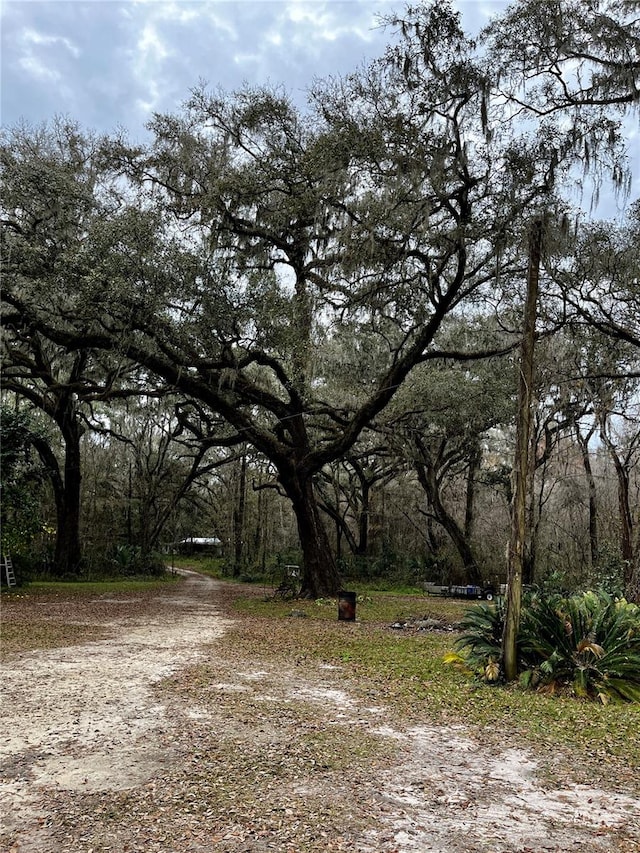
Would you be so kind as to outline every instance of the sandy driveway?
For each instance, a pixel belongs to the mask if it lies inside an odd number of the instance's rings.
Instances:
[[[3,831],[18,830],[18,850],[44,850],[42,826],[47,814],[42,808],[42,792],[51,789],[97,791],[125,789],[141,784],[171,759],[158,739],[167,724],[164,705],[158,704],[152,685],[175,671],[201,659],[203,646],[222,634],[226,625],[215,604],[216,582],[193,572],[154,618],[137,627],[127,617],[120,631],[117,620],[105,623],[117,632],[115,637],[98,642],[20,655],[2,668],[2,715],[4,734],[0,747],[3,768],[0,795]],[[136,599],[122,601],[114,598],[111,603],[133,609],[135,618]]]
[[[113,635],[98,642],[13,656],[3,670],[2,807],[4,850],[40,853],[101,850],[181,853],[185,851],[352,850],[368,853],[538,853],[545,851],[640,851],[640,800],[622,793],[568,783],[561,788],[549,787],[539,775],[534,757],[520,749],[497,751],[468,736],[463,727],[415,727],[399,730],[390,725],[384,703],[368,704],[352,695],[340,672],[315,664],[257,669],[225,662],[224,631],[229,625],[216,606],[217,582],[194,574],[138,621],[135,600],[111,602],[120,614],[129,606],[133,615],[104,621]],[[343,737],[346,746],[357,732],[393,746],[393,759],[373,778],[346,761],[345,772],[323,769],[307,750],[293,774],[288,767],[296,753],[326,737]],[[196,706],[156,689],[159,682],[204,661],[219,675],[207,687],[209,700]],[[232,808],[241,781],[254,788],[263,813],[259,819]],[[243,753],[244,770],[224,766],[225,755]],[[301,825],[305,816],[321,825],[315,836]],[[341,828],[331,824],[331,815],[340,815]],[[110,599],[100,602],[108,615]]]

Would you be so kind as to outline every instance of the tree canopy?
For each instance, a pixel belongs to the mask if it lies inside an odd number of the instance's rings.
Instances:
[[[148,143],[133,146],[122,136],[98,138],[69,122],[7,131],[2,146],[2,246],[4,257],[3,324],[7,351],[17,357],[28,341],[45,340],[67,359],[83,358],[93,369],[66,383],[72,399],[114,400],[137,392],[174,395],[197,406],[199,427],[225,447],[249,445],[268,460],[295,514],[304,560],[304,593],[315,596],[337,592],[341,580],[316,495],[316,479],[327,465],[344,460],[417,370],[446,361],[466,363],[512,351],[517,340],[502,309],[521,300],[526,271],[527,233],[535,216],[563,217],[568,204],[561,197],[562,182],[575,163],[575,140],[559,140],[557,124],[541,119],[532,134],[513,108],[518,81],[535,72],[540,81],[527,94],[527,109],[537,116],[543,95],[555,111],[604,109],[604,91],[616,82],[607,104],[615,108],[636,101],[637,22],[629,20],[621,4],[588,3],[569,39],[557,38],[575,3],[558,0],[546,24],[531,3],[520,2],[488,31],[489,58],[461,29],[459,17],[448,4],[425,3],[389,21],[396,33],[385,57],[348,77],[316,84],[306,110],[298,109],[281,89],[246,86],[233,94],[196,89],[179,113],[154,117]],[[534,29],[546,46],[545,63],[521,50],[523,37]],[[450,335],[451,323],[476,324],[481,317],[490,318],[483,336]],[[591,76],[575,90],[563,76],[568,62],[583,64]],[[608,119],[602,112],[591,128],[603,132]],[[497,97],[505,79],[513,90]]]

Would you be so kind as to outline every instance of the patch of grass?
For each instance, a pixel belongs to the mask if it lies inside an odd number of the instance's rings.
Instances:
[[[233,580],[225,577],[224,572],[225,560],[222,558],[199,555],[186,556],[188,555],[172,555],[168,562],[169,566],[181,569],[192,570],[218,579]]]
[[[385,592],[370,591],[358,596],[357,616],[365,621],[390,623],[398,621],[402,622],[409,618],[430,619],[435,619],[449,625],[459,622],[468,606],[467,602],[445,598],[429,597],[422,594],[415,594],[411,595]]]
[[[174,583],[181,580],[180,576],[170,573],[158,578],[135,578],[125,579],[121,578],[105,579],[98,581],[33,581],[24,587],[14,588],[2,593],[3,600],[12,601],[38,596],[43,596],[64,599],[69,597],[135,593],[143,591],[165,588],[167,584]]]
[[[343,589],[347,589],[356,588],[364,593],[377,592],[385,592],[397,595],[415,595],[424,597],[424,593],[420,586],[412,584],[400,582],[396,582],[384,578],[372,579],[344,578]]]
[[[403,621],[411,617],[436,619],[448,625],[459,622],[469,605],[467,602],[421,595],[404,595],[370,590],[365,592],[355,590],[357,595],[356,614],[357,622],[390,624],[397,621]],[[333,621],[337,619],[338,602],[336,598],[320,599],[315,601],[301,600],[282,600],[275,597],[267,590],[264,595],[239,596],[233,606],[239,612],[248,615],[264,617],[281,618],[289,616],[293,613],[324,621]]]

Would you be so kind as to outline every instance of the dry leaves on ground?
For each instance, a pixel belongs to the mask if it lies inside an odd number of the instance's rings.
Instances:
[[[277,621],[234,615],[232,603],[240,588],[192,577],[180,588],[127,601],[33,602],[9,615],[12,623],[64,626],[66,619],[99,631],[89,643],[77,633],[68,639],[81,644],[12,654],[7,665],[11,736],[4,746],[8,760],[3,778],[2,806],[6,814],[4,844],[13,851],[121,851],[161,853],[307,851],[518,853],[582,849],[625,852],[640,849],[640,829],[634,822],[640,792],[587,784],[571,772],[570,755],[555,756],[568,766],[552,774],[550,756],[513,743],[507,747],[501,732],[480,732],[423,701],[404,706],[408,694],[397,687],[392,673],[373,674],[341,652],[349,638],[374,638],[382,627],[293,619]],[[311,632],[318,632],[327,655],[319,655]]]

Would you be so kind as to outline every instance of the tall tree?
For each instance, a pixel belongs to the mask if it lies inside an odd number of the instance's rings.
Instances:
[[[635,0],[548,0],[543,6],[533,0],[515,0],[503,15],[497,17],[484,33],[493,52],[493,59],[500,62],[501,75],[508,83],[525,92],[529,99],[522,105],[549,113],[570,107],[628,105],[640,103],[640,24]]]
[[[629,174],[625,169],[623,136],[619,119],[628,110],[636,111],[640,103],[640,22],[634,11],[636,4],[621,0],[553,0],[545,4],[531,0],[517,0],[504,15],[496,19],[483,34],[496,75],[496,93],[532,124],[535,129],[554,128],[554,140],[549,155],[552,161],[560,153],[573,157],[575,165],[582,166],[583,174],[606,176],[610,185],[623,190],[629,188]],[[516,673],[515,644],[519,620],[519,537],[514,504],[514,525],[511,550],[509,580],[512,585],[509,594],[503,652],[507,678],[514,678]]]
[[[539,154],[546,142],[542,136],[527,146],[489,147],[485,112],[486,80],[473,59],[473,47],[449,6],[430,4],[406,15],[397,49],[365,72],[317,90],[309,114],[301,115],[282,94],[247,88],[230,97],[196,93],[182,115],[155,118],[152,145],[135,151],[116,143],[103,146],[101,184],[94,183],[102,215],[87,224],[76,218],[74,251],[58,253],[55,269],[34,270],[28,258],[41,233],[33,205],[44,207],[45,220],[58,203],[52,193],[8,212],[4,245],[17,256],[2,297],[49,337],[71,349],[104,348],[142,366],[161,386],[197,400],[227,421],[242,439],[268,457],[295,512],[304,558],[304,591],[309,595],[335,594],[340,581],[317,501],[313,481],[326,463],[343,458],[367,425],[385,408],[416,365],[444,354],[438,339],[443,320],[466,305],[474,305],[495,289],[496,257],[507,263],[509,235],[537,201],[548,196],[553,176]],[[372,339],[380,359],[370,383],[357,382],[350,398],[335,397],[323,380],[321,351],[338,329],[347,327],[359,340]],[[47,175],[38,151],[30,153],[24,135],[19,146],[21,169]],[[62,171],[73,161],[74,149],[69,140],[59,154]],[[110,169],[117,160],[122,174],[109,183]],[[60,186],[64,205],[70,187]]]
[[[472,535],[475,517],[474,495],[477,475],[482,461],[482,445],[489,431],[495,427],[506,428],[512,423],[515,389],[510,364],[506,357],[459,364],[433,363],[418,369],[380,420],[391,435],[389,440],[402,463],[411,465],[427,498],[428,512],[446,532],[460,559],[465,582],[482,583],[483,569],[478,560]],[[473,322],[458,322],[450,333],[452,341],[475,340],[477,349],[493,335],[507,348],[515,345],[511,335],[492,333],[493,317]]]
[[[555,147],[572,149],[583,172],[596,177],[596,193],[601,178],[625,191],[629,189],[631,177],[626,166],[624,153],[628,135],[621,121],[624,116],[633,116],[640,106],[640,21],[635,0],[544,0],[516,0],[486,28],[482,37],[489,50],[488,59],[495,71],[496,94],[513,105],[515,111],[533,119],[535,128],[546,125],[555,127]]]
[[[503,665],[506,679],[512,682],[518,675],[517,640],[520,622],[526,534],[526,511],[528,484],[531,473],[531,432],[534,374],[534,351],[536,328],[538,292],[543,241],[543,221],[539,219],[532,223],[529,245],[529,266],[518,381],[518,398],[516,424],[516,441],[514,471],[514,493],[512,515],[512,529],[508,554],[507,589],[502,647]]]
[[[85,346],[80,338],[71,349],[40,332],[30,317],[34,313],[56,317],[60,328],[87,328],[101,324],[100,306],[105,297],[99,262],[102,248],[118,240],[121,252],[117,271],[111,271],[110,284],[117,288],[126,287],[127,280],[144,277],[142,257],[153,248],[143,240],[151,233],[140,225],[147,213],[123,210],[122,188],[110,182],[113,175],[103,155],[102,140],[81,131],[75,124],[56,120],[49,128],[20,128],[4,133],[0,156],[3,190],[1,223],[5,281],[11,282],[2,303],[2,384],[44,413],[55,424],[61,439],[62,453],[42,436],[34,443],[49,475],[56,503],[56,531],[54,569],[61,575],[77,575],[83,558],[80,531],[81,505],[81,443],[86,431],[92,402],[139,395],[147,380],[126,357]],[[114,214],[120,210],[127,220],[125,229],[115,227]]]
[[[90,135],[81,134],[75,125],[57,121],[48,131],[26,128],[7,133],[0,153],[3,185],[2,208],[2,244],[5,280],[13,282],[6,290],[20,290],[22,282],[29,281],[39,309],[45,313],[55,304],[55,312],[72,310],[71,299],[62,307],[59,302],[61,279],[65,288],[72,286],[73,277],[87,272],[79,261],[81,242],[92,220],[104,205],[99,199],[99,142]],[[96,360],[88,347],[78,347],[70,354],[39,333],[21,309],[19,301],[12,304],[2,301],[2,379],[4,387],[13,391],[49,417],[59,430],[63,446],[63,463],[59,463],[55,448],[41,436],[36,445],[52,483],[56,504],[57,525],[54,563],[57,571],[64,575],[77,573],[82,559],[79,525],[81,480],[80,443],[86,428],[82,416],[82,400],[102,392],[111,379],[96,367]]]
[[[559,284],[564,312],[569,308],[581,361],[584,393],[596,412],[594,423],[613,463],[618,483],[621,547],[627,567],[625,581],[627,595],[634,600],[640,595],[638,558],[632,537],[633,515],[630,505],[628,475],[634,456],[634,426],[637,422],[634,402],[639,376],[640,336],[640,201],[630,205],[623,223],[593,222],[582,226],[573,241],[568,245],[564,261],[554,273]],[[626,451],[619,447],[616,438],[616,421],[628,421],[631,442]]]
[[[556,272],[564,301],[570,306],[580,325],[586,324],[616,340],[640,349],[640,200],[628,207],[623,223],[599,221],[586,224],[581,227],[572,245],[568,247],[564,264]]]
[[[56,508],[56,536],[53,562],[56,573],[62,576],[72,576],[79,573],[82,557],[80,534],[81,482],[81,440],[86,430],[82,417],[78,392],[87,362],[87,352],[79,351],[66,360],[67,365],[55,364],[51,356],[51,348],[38,334],[30,336],[28,348],[16,345],[16,337],[9,347],[9,359],[5,348],[2,371],[2,379],[5,389],[13,391],[48,416],[58,429],[63,445],[63,462],[59,463],[55,447],[42,436],[34,436],[33,444],[40,456],[53,488]]]

